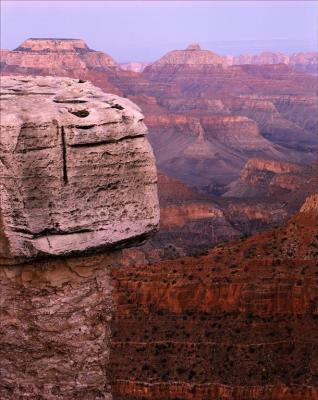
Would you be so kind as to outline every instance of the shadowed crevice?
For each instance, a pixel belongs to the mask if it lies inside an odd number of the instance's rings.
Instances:
[[[62,150],[63,168],[63,180],[65,186],[68,182],[67,167],[67,155],[65,139],[65,134],[64,127],[62,127],[61,130],[61,138]]]

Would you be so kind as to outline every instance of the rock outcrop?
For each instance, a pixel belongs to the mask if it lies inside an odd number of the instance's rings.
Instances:
[[[176,84],[181,87],[183,92],[191,93],[192,99],[205,97],[212,98],[217,95],[224,95],[263,94],[300,94],[311,91],[317,84],[315,77],[302,73],[285,64],[254,64],[232,65],[228,66],[225,58],[207,50],[202,50],[199,48],[193,48],[191,47],[184,50],[175,50],[168,53],[152,64],[145,68],[143,75],[147,77],[152,83],[165,83]]]
[[[289,148],[289,154],[301,149],[306,152],[314,151],[318,147],[318,142],[316,133],[318,128],[318,105],[316,96],[289,95],[279,96],[267,96],[252,95],[229,99],[224,101],[225,106],[229,109],[231,114],[243,115],[252,119],[258,124],[261,134],[272,142],[281,146]],[[296,162],[295,154],[291,156]]]
[[[300,213],[312,215],[315,218],[317,218],[318,212],[318,194],[314,194],[307,198],[300,210]]]
[[[157,230],[159,217],[155,165],[152,150],[145,137],[146,129],[140,109],[128,100],[103,92],[89,83],[66,78],[38,77],[2,77],[1,126],[0,281],[1,347],[0,397],[4,400],[21,398],[72,399],[111,399],[108,377],[109,327],[112,305],[109,275],[110,266],[121,261],[121,253],[117,249],[142,243]]]
[[[158,174],[158,189],[160,208],[160,231],[144,245],[136,249],[125,249],[125,265],[146,265],[165,259],[174,259],[187,255],[191,256],[201,254],[218,244],[243,236],[250,235],[279,226],[300,207],[306,197],[310,196],[314,192],[316,185],[317,167],[313,166],[305,169],[295,164],[270,160],[253,159],[246,164],[257,164],[259,169],[250,168],[250,173],[245,180],[236,181],[236,197],[229,197],[227,193],[223,197],[199,193],[195,188],[190,187],[179,181],[161,173]],[[277,171],[277,174],[267,171],[266,167],[271,170]],[[289,174],[289,170],[296,171]]]
[[[146,129],[140,109],[128,100],[104,93],[87,82],[78,82],[67,78],[57,79],[48,77],[38,78],[4,78],[2,79],[1,158],[3,172],[1,177],[2,193],[1,205],[2,227],[2,241],[7,243],[6,251],[0,257],[31,257],[41,255],[64,255],[73,252],[114,246],[114,244],[144,237],[156,228],[158,220],[158,211],[156,207],[156,173],[152,151],[145,137]],[[39,103],[43,111],[39,114]]]
[[[171,178],[161,173],[158,173],[158,189],[160,208],[160,228],[159,232],[137,251],[143,251],[145,255],[145,260],[150,263],[158,260],[175,258],[182,255],[197,254],[210,248],[217,243],[238,237],[242,233],[232,227],[232,221],[227,219],[226,214],[227,209],[226,204],[226,200],[218,203],[216,199],[199,193],[194,189],[177,180]]]

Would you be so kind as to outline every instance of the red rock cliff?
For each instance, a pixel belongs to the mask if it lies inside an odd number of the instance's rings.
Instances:
[[[316,273],[318,216],[317,209],[317,194],[307,200],[299,213],[281,228],[241,241],[220,246],[202,257],[181,259],[163,262],[142,268],[114,269],[112,273],[117,311],[112,327],[113,335],[111,358],[114,397],[119,400],[134,399],[220,399],[315,400],[318,394],[317,336],[318,290]],[[120,361],[125,357],[126,363]]]

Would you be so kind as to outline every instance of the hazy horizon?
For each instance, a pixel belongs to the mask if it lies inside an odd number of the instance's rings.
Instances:
[[[140,61],[153,62],[169,50],[185,48],[190,42],[197,42],[204,48],[222,54],[238,55],[244,53],[258,53],[266,51],[289,53],[307,51],[317,51],[317,2],[303,1],[201,1],[197,2],[185,1],[118,1],[6,1],[1,1],[1,48],[12,50],[28,38],[48,37],[53,38],[82,38],[90,48],[108,53],[118,62]]]

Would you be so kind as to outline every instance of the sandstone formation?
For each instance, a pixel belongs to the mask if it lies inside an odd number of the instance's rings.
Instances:
[[[0,285],[1,342],[0,351],[0,396],[2,400],[25,399],[111,399],[108,376],[109,330],[112,308],[109,268],[122,260],[121,252],[115,249],[142,243],[158,229],[159,212],[156,183],[156,172],[152,150],[145,136],[146,130],[140,109],[128,100],[103,92],[89,83],[68,78],[36,77],[1,77],[1,122]]]
[[[317,216],[318,212],[318,194],[314,194],[307,198],[300,210],[300,213],[309,215],[313,215],[314,219]]]
[[[87,399],[112,400],[108,376],[110,341],[110,329],[109,325],[113,308],[109,271],[111,266],[121,258],[120,254],[104,253],[98,256],[39,260],[8,266],[0,265],[0,287],[1,295],[0,312],[1,316],[0,327],[1,344],[0,349],[0,398],[4,400],[31,399],[70,400],[77,399]]]
[[[239,179],[230,183],[227,188],[227,191],[223,194],[223,198],[229,198],[234,196],[236,200],[241,199],[245,201],[249,199],[258,202],[262,201],[269,202],[277,201],[285,208],[289,215],[293,214],[299,209],[305,198],[310,196],[316,191],[317,185],[318,163],[316,162],[308,166],[283,162],[279,162],[272,160],[256,159],[252,159],[242,169]],[[276,167],[284,165],[284,171]]]
[[[318,394],[317,337],[318,291],[316,268],[318,243],[317,238],[318,221],[317,198],[316,194],[307,200],[301,210],[282,227],[247,239],[219,246],[204,256],[193,258],[188,257],[135,268],[113,268],[112,273],[114,284],[114,298],[117,304],[117,312],[112,324],[111,377],[114,398],[118,400],[157,399],[188,399],[283,400],[315,400]],[[120,362],[128,355],[126,363]]]
[[[234,94],[238,95],[255,93],[264,94],[300,94],[313,89],[312,85],[317,88],[317,82],[314,77],[295,70],[285,64],[259,65],[255,64],[245,65],[234,65],[227,67],[223,57],[209,51],[203,50],[195,50],[188,49],[184,50],[176,50],[168,53],[157,61],[145,68],[143,74],[153,82],[161,82],[176,83],[186,93],[189,88],[194,95],[193,98],[202,97],[215,97],[216,94],[223,95]]]
[[[139,96],[135,96],[136,88],[133,89],[134,100],[140,102],[145,110],[145,116],[150,128],[150,139],[154,148],[159,167],[165,173],[201,189],[227,184],[250,157],[262,157],[299,163],[313,162],[316,158],[318,121],[316,116],[317,98],[314,90],[317,86],[317,79],[296,71],[284,64],[268,65],[216,66],[216,61],[209,57],[202,61],[203,51],[194,46],[189,49],[171,52],[145,69],[141,75],[152,83],[152,92],[145,90],[145,83],[139,85]],[[131,94],[129,83],[124,90],[127,95]],[[209,171],[214,171],[213,177],[208,175]],[[147,96],[147,100],[141,96],[141,92]]]
[[[238,56],[226,56],[226,61],[227,59],[228,64],[233,65],[256,64],[260,65],[267,64],[278,64],[282,63],[287,64],[289,63],[289,56],[285,54],[281,53],[267,52],[263,52],[259,54],[242,54]]]
[[[1,205],[2,229],[2,242],[6,244],[0,257],[31,257],[39,255],[63,255],[72,252],[111,246],[115,243],[126,242],[131,239],[142,239],[156,228],[158,221],[158,214],[156,198],[156,173],[152,151],[145,137],[146,129],[140,109],[128,100],[104,93],[87,82],[78,82],[69,78],[57,79],[48,77],[38,78],[4,78],[2,80],[1,158],[3,172],[1,177],[2,193]],[[39,103],[43,111],[39,115]]]
[[[149,138],[154,148],[159,168],[166,174],[198,188],[210,195],[219,195],[229,190],[227,185],[232,181],[237,181],[240,171],[250,158],[264,158],[281,162],[292,161],[300,164],[311,162],[316,156],[318,118],[316,96],[314,92],[315,82],[310,77],[310,86],[303,75],[296,75],[289,69],[252,65],[252,69],[215,67],[215,57],[207,57],[213,65],[199,63],[205,53],[196,43],[184,52],[192,63],[191,71],[179,68],[171,70],[171,64],[166,60],[163,66],[157,66],[158,74],[151,72],[151,65],[146,73],[110,69],[82,69],[80,75],[90,79],[102,88],[111,88],[117,93],[123,93],[142,107],[150,133]],[[227,220],[242,234],[254,232],[267,226],[265,215],[271,225],[287,215],[284,211],[270,213],[270,207],[277,211],[281,199],[276,197],[272,203],[267,197],[263,203],[257,198],[259,204],[249,199],[245,200],[240,197],[221,204],[209,199],[209,206],[221,208]],[[209,212],[205,212],[207,219],[183,218],[185,225],[168,226],[162,232],[160,249],[171,245],[189,249],[199,243],[211,244],[211,230]],[[39,40],[20,47],[36,52],[42,45],[42,54],[63,55],[77,47],[78,56],[87,50],[87,46],[82,42],[48,40],[43,42]],[[276,174],[270,186],[270,194],[288,192],[287,188],[298,187],[299,177]],[[196,215],[197,206],[184,197],[179,204],[169,204],[165,215],[173,219],[178,215]],[[278,89],[291,93],[295,92],[295,81],[303,94],[276,94]],[[59,70],[56,65],[49,73],[56,74]],[[304,197],[298,196],[297,207]],[[188,246],[189,237],[193,237],[192,245]],[[69,70],[64,72],[71,75],[74,71]],[[272,94],[259,94],[265,90]],[[296,210],[294,205],[287,213]],[[2,73],[9,73],[6,66]],[[226,237],[215,234],[216,238]],[[21,52],[22,59],[27,56]],[[230,232],[226,227],[223,232]],[[254,215],[255,219],[247,220]],[[267,211],[261,212],[262,207]]]
[[[309,197],[299,213],[282,227],[245,239],[215,247],[218,243],[280,225],[317,187],[317,167],[305,166],[316,159],[317,137],[317,80],[289,64],[225,66],[223,58],[194,44],[184,50],[173,52],[140,73],[118,68],[79,41],[33,40],[1,58],[1,74],[58,75],[76,77],[78,81],[45,78],[37,88],[30,76],[13,80],[4,91],[2,106],[14,112],[8,124],[11,133],[2,144],[1,157],[6,173],[0,175],[8,197],[1,199],[0,223],[2,259],[1,276],[1,380],[1,399],[31,398],[66,399],[109,399],[111,382],[115,400],[161,399],[313,400],[317,398],[317,226],[316,197]],[[103,89],[127,96],[142,107],[159,166],[166,175],[159,174],[159,193],[162,221],[161,231],[144,245],[136,248],[115,249],[140,243],[156,229],[158,216],[153,159],[144,136],[145,131],[140,111],[128,101],[102,93],[83,80],[88,79]],[[108,362],[110,321],[112,306],[116,311],[112,327],[113,338],[110,367]],[[17,117],[13,102],[24,104]],[[111,299],[110,268],[115,288]],[[10,53],[17,64],[6,64]],[[30,66],[34,59],[42,68],[37,69]],[[74,70],[59,62],[67,59]],[[27,119],[36,114],[36,122]]]

